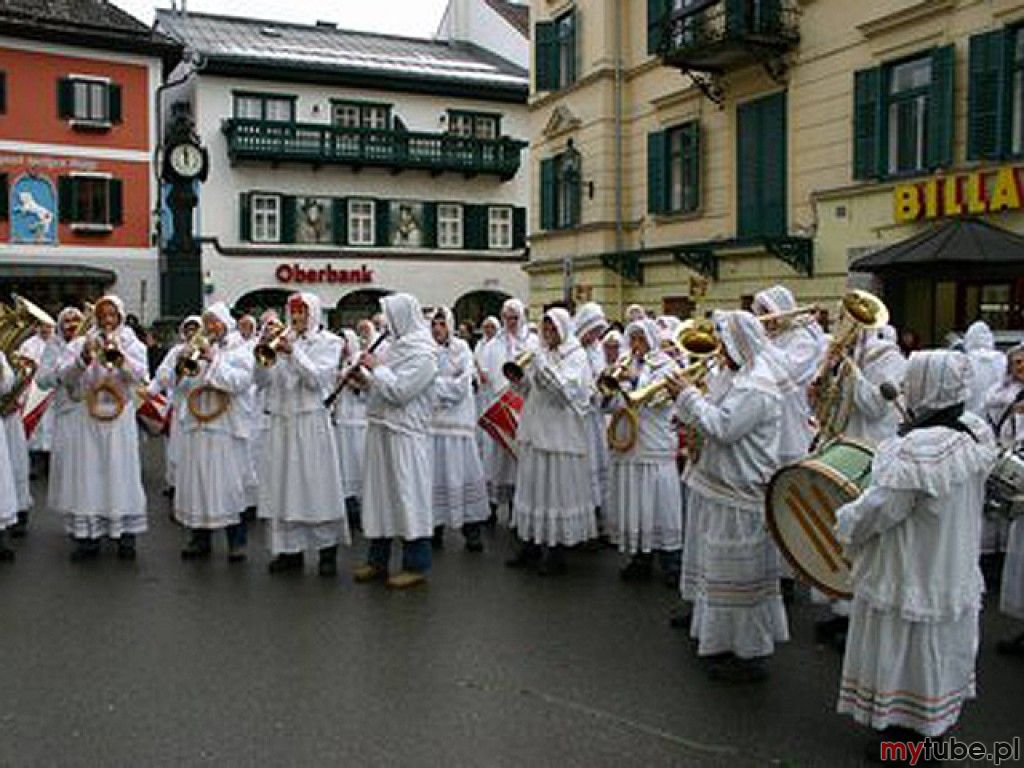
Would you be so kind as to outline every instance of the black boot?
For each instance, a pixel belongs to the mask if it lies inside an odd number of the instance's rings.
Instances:
[[[768,677],[767,665],[763,659],[741,659],[730,654],[727,658],[712,664],[709,668],[709,675],[712,680],[720,682],[739,683],[750,683],[762,681]]]
[[[492,502],[489,505],[490,510],[490,514],[485,524],[492,530],[496,527],[497,521],[497,504]]]
[[[543,557],[538,565],[537,572],[539,576],[559,575],[563,574],[567,570],[567,566],[565,558],[565,549],[560,546],[544,547]]]
[[[795,598],[795,581],[791,578],[782,578],[780,582],[782,598],[785,605],[793,605]]]
[[[834,645],[840,642],[845,642],[845,637],[848,629],[849,621],[847,617],[843,616],[834,616],[830,619],[815,623],[815,641],[821,644]]]
[[[444,536],[445,530],[443,525],[439,525],[434,528],[433,536],[431,542],[432,549],[436,551],[440,551],[444,549]]]
[[[100,544],[98,540],[88,539],[75,539],[75,547],[70,556],[71,562],[82,562],[95,559],[98,557],[100,550]]]
[[[516,553],[514,557],[506,561],[506,566],[512,568],[523,568],[540,560],[542,553],[540,546],[529,542],[519,542]]]
[[[1000,655],[1017,656],[1024,656],[1024,632],[1011,639],[997,642],[997,651]]]
[[[349,497],[345,499],[345,504],[350,534],[354,539],[357,533],[362,533],[361,508],[361,504],[358,497]]]
[[[29,514],[28,510],[26,510],[17,512],[17,521],[10,529],[10,536],[17,539],[24,538],[27,533],[27,529]]]
[[[15,552],[6,545],[6,536],[5,531],[0,530],[0,562],[13,562],[15,558]]]
[[[620,578],[625,581],[645,581],[650,579],[653,574],[651,555],[640,553],[633,556],[628,564],[620,570]]]
[[[481,523],[477,522],[475,523],[468,523],[464,524],[462,531],[465,541],[465,547],[468,552],[475,553],[479,553],[483,551],[483,547],[481,530]]]
[[[117,547],[117,557],[119,560],[134,561],[137,555],[136,548],[136,538],[134,534],[125,534],[118,540]]]
[[[278,555],[269,563],[268,568],[269,573],[274,574],[296,571],[300,571],[303,569],[304,561],[303,553],[282,553]]]
[[[190,530],[190,534],[188,542],[181,552],[181,559],[188,561],[208,558],[211,553],[211,540],[209,531],[200,529]]]
[[[319,550],[319,557],[318,572],[319,576],[328,578],[337,576],[337,546],[323,548]]]

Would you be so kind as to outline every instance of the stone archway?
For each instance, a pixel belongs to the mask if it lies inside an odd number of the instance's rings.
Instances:
[[[495,290],[476,290],[465,293],[457,300],[452,308],[458,323],[471,323],[474,332],[478,331],[481,323],[488,315],[499,316],[502,305],[507,299],[512,298],[509,294]]]
[[[275,309],[283,319],[285,312],[285,306],[288,298],[294,291],[277,288],[262,288],[248,292],[237,299],[234,304],[233,309],[236,315],[251,314],[258,320],[261,314],[268,309]]]
[[[360,289],[351,292],[342,297],[330,313],[330,327],[335,330],[344,327],[354,329],[358,321],[372,316],[380,310],[379,300],[394,292],[386,289]]]

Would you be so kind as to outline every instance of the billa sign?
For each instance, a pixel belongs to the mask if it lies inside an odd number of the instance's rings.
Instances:
[[[937,177],[918,183],[897,185],[893,193],[894,218],[897,223],[903,223],[964,215],[973,215],[1017,210],[1021,209],[1024,192],[1021,175],[1024,171],[1022,167],[1005,166],[997,169],[984,170],[944,177]]]
[[[286,284],[372,284],[374,279],[372,270],[364,264],[357,268],[345,269],[338,269],[330,265],[323,266],[307,267],[294,263],[284,263],[277,266],[275,276],[278,282]]]

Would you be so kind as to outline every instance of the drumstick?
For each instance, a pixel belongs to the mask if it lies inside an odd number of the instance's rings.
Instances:
[[[891,382],[885,381],[879,387],[879,391],[883,399],[891,403],[896,407],[905,423],[909,422],[910,418],[908,413],[900,401],[899,402],[900,393],[897,387]]]

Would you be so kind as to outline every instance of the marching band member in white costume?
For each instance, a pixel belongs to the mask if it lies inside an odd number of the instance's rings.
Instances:
[[[435,548],[443,545],[444,527],[462,531],[469,552],[482,552],[481,525],[489,516],[487,488],[475,439],[476,409],[472,389],[474,362],[468,343],[454,335],[455,321],[450,308],[440,307],[431,320],[431,332],[437,347],[437,375],[434,382],[436,404],[430,428],[433,468],[432,502]]]
[[[16,488],[17,521],[9,531],[11,538],[20,538],[26,534],[29,511],[33,504],[31,489],[31,474],[29,445],[24,426],[22,411],[27,397],[28,386],[19,398],[13,401],[6,412],[1,414]],[[33,336],[21,345],[18,355],[25,354],[38,365],[40,358],[38,345],[28,343],[39,340],[37,336]]]
[[[260,474],[259,517],[269,520],[270,548],[274,557],[268,566],[271,573],[302,570],[306,550],[318,550],[318,572],[322,577],[336,576],[338,544],[350,542],[343,501],[344,495],[335,440],[328,412],[323,403],[333,384],[340,352],[340,341],[336,336],[321,330],[321,305],[318,297],[310,293],[297,293],[290,296],[287,304],[288,330],[278,339],[274,364],[254,366],[254,378],[264,397],[264,408],[270,416]]]
[[[28,448],[29,454],[35,466],[45,465],[45,461],[51,450],[54,419],[54,415],[51,398],[31,435],[28,439]],[[47,348],[56,341],[55,327],[47,323],[40,323],[37,328],[37,332],[23,343],[18,351],[20,355],[32,359],[38,367],[41,364]],[[37,374],[35,383],[43,390],[51,389],[41,385]],[[18,536],[17,527],[11,534]]]
[[[354,572],[354,581],[361,583],[387,579],[389,586],[402,589],[424,583],[431,564],[431,538],[433,534],[430,426],[434,407],[434,380],[437,373],[437,352],[418,300],[411,295],[399,293],[381,299],[392,342],[381,357],[364,351],[360,363],[369,373],[363,378],[368,389],[366,452],[363,506],[363,523],[365,535],[370,544],[366,563]],[[387,578],[393,538],[400,538],[403,543],[402,570]]]
[[[481,336],[474,346],[473,351],[475,370],[475,394],[476,412],[478,418],[490,404],[493,394],[488,384],[483,368],[483,352],[487,344],[498,332],[500,324],[496,316],[488,316],[481,323]],[[476,439],[482,462],[486,465],[486,452],[491,439],[479,425],[476,430]],[[489,522],[495,522],[493,515]]]
[[[625,342],[621,332],[613,329],[607,332],[602,339],[601,346],[604,356],[605,367],[614,365],[624,351]]]
[[[537,349],[537,338],[528,331],[525,315],[525,308],[522,302],[515,298],[504,301],[501,313],[503,327],[484,348],[482,354],[482,368],[484,376],[484,387],[488,394],[487,404],[491,403],[509,385],[502,370],[506,362],[513,361],[525,351]],[[514,502],[517,467],[517,459],[488,437],[484,457],[485,473],[489,486],[490,500],[493,511],[501,504],[508,503],[510,519]]]
[[[873,462],[870,486],[857,500],[837,510],[836,533],[851,559],[854,594],[837,710],[882,733],[885,740],[919,741],[924,737],[939,737],[957,722],[964,701],[975,697],[975,663],[983,583],[978,563],[978,545],[985,481],[996,455],[992,433],[980,418],[964,412],[971,372],[968,359],[959,352],[937,350],[912,353],[903,387],[907,407],[914,421],[902,429],[903,435],[881,442]]]
[[[587,355],[573,333],[572,321],[567,309],[555,308],[545,313],[542,324],[542,346],[526,369],[523,384],[526,398],[517,434],[519,455],[514,506],[514,521],[521,548],[508,565],[519,567],[543,557],[539,569],[540,574],[564,571],[564,549],[589,540],[596,535],[596,523],[592,506],[586,420],[594,384]]]
[[[649,578],[652,572],[652,554],[658,552],[663,566],[673,584],[679,581],[679,555],[682,544],[682,506],[680,482],[676,462],[678,436],[673,424],[672,398],[663,397],[637,408],[638,434],[635,444],[625,451],[613,451],[610,460],[608,491],[605,504],[613,532],[612,537],[621,552],[632,555],[631,562],[620,572],[623,578]],[[633,390],[641,389],[661,381],[678,368],[676,364],[658,345],[658,327],[649,319],[630,323],[626,330],[634,360],[639,363]],[[616,395],[609,404],[614,407],[623,407],[622,395]]]
[[[69,344],[56,375],[85,412],[81,418],[72,420],[73,433],[68,433],[66,474],[59,483],[60,498],[51,500],[51,507],[65,518],[65,529],[77,544],[71,559],[78,561],[95,558],[99,553],[100,539],[108,537],[118,542],[118,558],[135,559],[136,536],[148,530],[146,500],[142,482],[135,405],[136,390],[147,377],[146,349],[132,331],[124,325],[125,315],[121,299],[113,295],[100,298],[95,305],[97,328]]]
[[[1007,366],[1002,383],[989,392],[986,402],[987,420],[996,430],[997,439],[1002,449],[1019,448],[1024,440],[1024,345],[1018,345],[1007,352]],[[1000,593],[1000,611],[1013,618],[1024,621],[1024,517],[1017,517],[1008,529]],[[1009,655],[1024,655],[1024,631],[1012,638],[998,643],[998,652]]]
[[[595,389],[591,398],[591,406],[586,416],[589,449],[591,484],[599,528],[609,527],[603,520],[602,509],[606,497],[609,465],[609,457],[606,434],[606,419],[601,407],[600,393]],[[601,342],[601,338],[608,328],[608,323],[602,308],[597,302],[583,304],[578,310],[574,322],[577,337],[587,356],[593,381],[595,381],[606,368]]]
[[[366,410],[367,406],[367,394],[354,379],[350,379],[335,401],[333,416],[344,490],[346,495],[345,502],[351,530],[361,530],[361,506],[363,491],[364,459],[367,424]],[[342,329],[341,334],[342,342],[341,363],[338,376],[344,375],[344,371],[357,363],[360,355],[360,344],[358,336],[350,329]]]
[[[248,462],[245,484],[245,494],[246,508],[242,518],[248,520],[255,518],[259,489],[259,467],[257,445],[262,432],[262,423],[264,419],[261,400],[258,396],[258,390],[253,380],[246,396],[240,400],[246,409],[246,417],[249,423],[247,444]],[[237,335],[241,343],[247,345],[251,355],[258,339],[256,318],[246,313],[237,319]]]
[[[211,535],[214,530],[226,530],[229,563],[245,560],[246,524],[242,517],[246,504],[246,483],[249,473],[249,450],[250,408],[244,403],[252,387],[254,359],[251,347],[238,334],[232,334],[235,324],[224,302],[216,302],[202,316],[204,341],[194,362],[198,365],[198,375],[190,376],[181,370],[181,363],[193,353],[192,345],[186,345],[179,354],[176,398],[184,403],[184,412],[179,422],[181,432],[176,467],[174,509],[176,518],[189,532],[188,541],[181,554],[183,560],[207,558],[211,551]]]
[[[6,531],[17,522],[17,497],[14,476],[8,451],[5,430],[0,430],[0,562],[10,562],[14,560],[15,554],[13,550],[6,545]],[[0,397],[10,392],[15,382],[14,373],[3,352],[0,350]]]
[[[748,311],[715,312],[713,318],[727,364],[734,372],[725,395],[703,396],[693,384],[685,386],[676,403],[682,423],[697,425],[705,438],[698,462],[687,467],[688,510],[700,523],[695,574],[684,568],[681,589],[695,598],[690,633],[698,642],[698,655],[718,660],[710,667],[711,678],[744,681],[763,679],[768,671],[763,661],[774,652],[775,643],[788,640],[788,627],[780,591],[778,553],[767,532],[764,512],[767,484],[778,467],[782,406],[777,377],[765,354],[770,344],[760,322]]]
[[[184,393],[176,389],[175,367],[179,354],[194,334],[198,332],[202,325],[202,318],[196,314],[185,318],[178,326],[179,341],[167,351],[148,387],[148,395],[163,393],[169,398],[172,411],[168,426],[168,433],[164,443],[166,495],[171,496],[173,492],[176,470],[176,463],[181,427],[185,406],[182,397]]]

